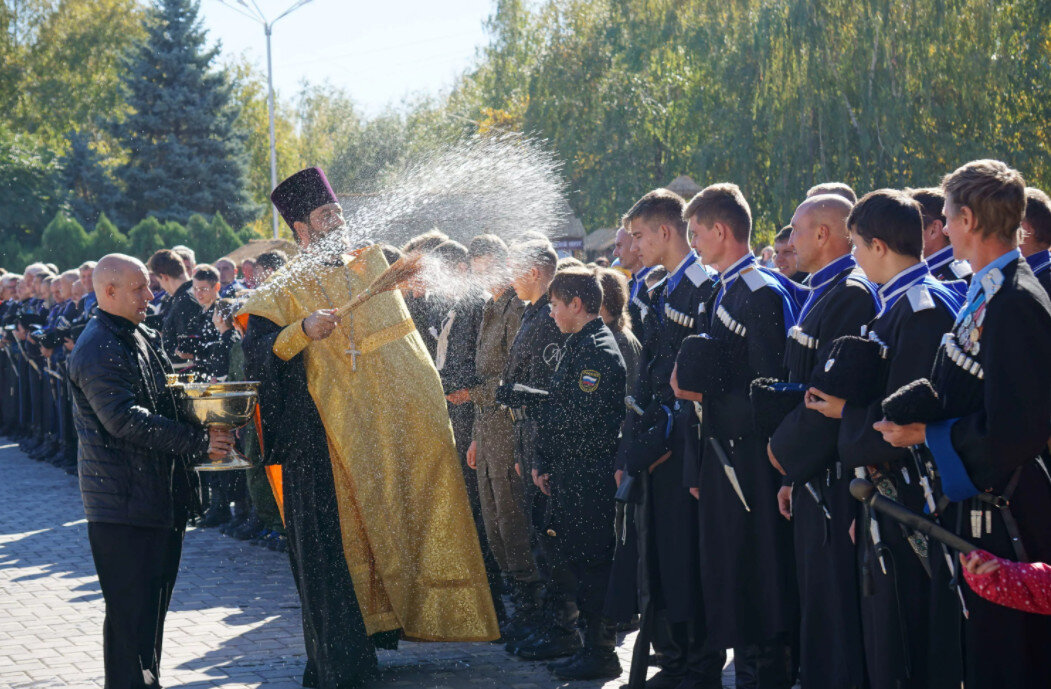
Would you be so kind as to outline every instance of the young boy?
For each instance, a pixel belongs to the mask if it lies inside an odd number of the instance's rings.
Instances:
[[[584,648],[564,663],[553,664],[553,673],[562,680],[580,680],[619,677],[621,669],[614,651],[614,628],[602,615],[614,548],[613,518],[615,485],[612,470],[617,448],[625,385],[625,364],[612,333],[599,316],[603,289],[594,273],[585,269],[570,268],[556,274],[550,288],[551,315],[561,332],[569,336],[539,415],[537,464],[534,470],[536,485],[549,498],[541,530],[551,565],[550,587],[576,605],[584,622]]]

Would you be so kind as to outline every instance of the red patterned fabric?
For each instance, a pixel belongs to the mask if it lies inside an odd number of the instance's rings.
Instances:
[[[965,578],[973,590],[983,598],[1003,606],[1036,614],[1051,615],[1051,565],[1043,563],[1019,563],[994,556],[986,551],[976,551],[981,562],[996,561],[1000,564],[1000,568],[992,573],[981,575],[973,574],[964,569]]]

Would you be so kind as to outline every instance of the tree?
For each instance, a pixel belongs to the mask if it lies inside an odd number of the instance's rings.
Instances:
[[[78,265],[92,257],[89,236],[77,220],[60,211],[44,229],[40,249],[40,253],[37,259],[52,262],[64,270]]]
[[[119,231],[115,224],[103,213],[99,217],[94,229],[89,235],[91,253],[97,257],[112,253],[128,253],[130,246],[129,238]]]
[[[98,222],[100,214],[113,213],[118,201],[119,191],[103,165],[101,158],[91,146],[89,136],[83,131],[70,131],[66,137],[70,147],[60,161],[62,170],[61,179],[62,188],[67,190],[69,208],[74,217],[83,224],[90,225]]]
[[[128,233],[129,250],[131,254],[143,260],[148,259],[154,252],[168,246],[163,238],[164,229],[158,218],[150,216],[144,219],[131,228]]]
[[[127,59],[122,84],[131,112],[123,122],[113,122],[112,130],[127,153],[128,161],[117,170],[126,195],[120,213],[125,220],[155,215],[162,220],[186,221],[194,212],[209,215],[219,211],[239,225],[254,220],[260,209],[249,200],[244,149],[245,138],[238,119],[240,113],[231,100],[231,86],[225,74],[210,69],[219,48],[205,46],[206,37],[197,16],[199,5],[196,0],[162,0],[147,12],[147,38],[138,44]]]
[[[37,138],[27,134],[17,134],[0,124],[0,236],[14,240],[24,248],[34,247],[39,244],[41,233],[48,222],[62,207],[62,195],[59,190],[58,178],[60,170],[56,156]]]

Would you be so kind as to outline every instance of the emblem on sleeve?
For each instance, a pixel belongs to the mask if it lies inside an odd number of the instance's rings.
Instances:
[[[599,372],[592,370],[583,370],[580,375],[578,383],[581,390],[586,393],[590,393],[594,391],[598,388],[601,377]]]

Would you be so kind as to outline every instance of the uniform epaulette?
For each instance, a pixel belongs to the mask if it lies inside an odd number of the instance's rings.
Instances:
[[[758,267],[753,267],[740,272],[740,276],[752,292],[754,292],[765,286],[771,285],[768,278]]]
[[[918,283],[907,290],[906,295],[914,312],[918,312],[935,308],[935,304],[933,298],[927,285]]]
[[[973,274],[973,271],[968,261],[962,260],[958,261],[953,261],[949,266],[950,270],[956,278],[963,279]]]
[[[711,279],[711,277],[700,262],[695,262],[686,269],[685,274],[696,288]]]
[[[981,285],[985,293],[986,298],[986,302],[990,301],[1001,288],[1005,279],[1001,270],[997,268],[993,268],[984,275],[981,281]]]

